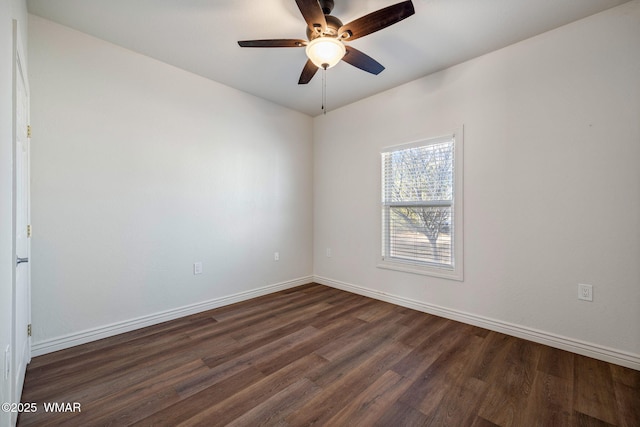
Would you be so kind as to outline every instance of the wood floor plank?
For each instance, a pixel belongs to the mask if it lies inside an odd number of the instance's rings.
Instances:
[[[384,372],[381,376],[361,393],[350,400],[338,413],[328,420],[327,424],[335,426],[346,425],[356,425],[365,426],[372,425],[379,419],[380,415],[384,413],[411,384],[410,380],[390,370]]]
[[[574,377],[574,358],[572,353],[563,350],[547,347],[541,354],[537,368],[540,371],[558,378],[563,378],[567,380],[573,381]]]
[[[379,327],[376,334],[371,334],[369,329],[360,329],[361,337],[347,342],[336,340],[341,346],[338,352],[331,344],[314,352],[326,358],[330,363],[308,377],[321,386],[328,386],[346,377],[355,371],[361,370],[373,358],[379,358],[379,354],[384,356],[379,360],[385,364],[378,365],[376,369],[382,369],[387,363],[394,364],[411,350],[407,347],[395,342],[395,335],[402,326],[389,323]],[[326,351],[327,346],[332,351]]]
[[[308,327],[296,332],[288,335],[257,348],[240,354],[236,357],[232,358],[221,364],[217,364],[210,367],[209,371],[198,377],[193,379],[188,379],[177,384],[175,388],[181,396],[185,397],[204,389],[212,386],[226,378],[246,369],[246,368],[287,350],[288,349],[306,340],[311,340],[321,332],[312,327]],[[203,358],[204,363],[207,364],[208,358]]]
[[[315,396],[321,389],[321,388],[306,378],[302,378],[246,412],[241,416],[226,425],[229,427],[264,426],[268,426],[285,425],[284,419],[311,398]]]
[[[474,421],[471,425],[471,427],[500,427],[500,426],[489,421],[479,416],[477,416]]]
[[[388,370],[389,366],[396,360],[404,355],[409,349],[402,350],[392,340],[385,340],[365,359],[359,359],[345,375],[340,375],[334,380],[324,385],[323,390],[291,416],[287,417],[286,421],[291,425],[298,426],[298,425],[325,424],[332,416],[338,412],[356,395],[363,391],[381,375]],[[323,378],[318,377],[315,382]],[[325,366],[330,367],[331,362]]]
[[[574,425],[581,427],[614,427],[614,425],[580,412],[574,411],[573,417],[574,419]]]
[[[388,303],[383,303],[381,304],[375,304],[371,306],[368,310],[360,312],[356,317],[367,322],[372,322],[386,317],[392,313],[396,313],[401,314],[396,311],[396,306]],[[398,317],[405,317],[403,315]]]
[[[427,422],[427,416],[410,406],[400,401],[397,401],[383,413],[378,415],[379,418],[372,425],[376,427],[402,426],[403,427],[420,427],[428,425]]]
[[[507,351],[501,355],[505,358],[491,370],[491,374],[485,380],[490,386],[485,400],[480,408],[479,415],[485,419],[502,426],[519,426],[526,422],[526,409],[528,401],[531,395],[533,383],[537,374],[537,368],[542,347],[538,344],[514,338],[509,340],[509,345]]]
[[[67,366],[69,360],[81,358],[90,353],[98,354],[103,350],[119,346],[142,337],[148,337],[161,334],[174,336],[176,332],[182,329],[187,330],[195,323],[202,323],[204,317],[204,322],[211,323],[215,323],[215,320],[206,315],[210,312],[204,312],[195,315],[177,319],[150,326],[136,330],[65,349],[54,352],[33,358],[29,366],[31,372],[37,371],[39,367],[46,366],[48,372],[55,363],[59,366]]]
[[[358,323],[349,319],[343,319],[335,321],[321,330],[319,335],[312,340],[301,342],[287,351],[276,354],[272,357],[257,361],[254,366],[266,375],[273,373],[298,359],[303,357],[308,354],[313,353],[330,343],[338,340],[343,336],[350,333],[360,325]]]
[[[423,373],[442,353],[457,343],[460,339],[458,332],[464,330],[463,325],[442,318],[441,321],[435,324],[430,324],[430,327],[425,329],[423,341],[417,345],[414,349],[392,367],[392,370],[406,377],[415,378]]]
[[[85,404],[82,416],[76,419],[86,425],[97,425],[105,422],[104,417],[100,412],[100,408],[109,407],[109,422],[114,425],[129,425],[179,401],[181,397],[170,387],[182,378],[196,376],[207,369],[201,361],[195,360],[194,361],[145,381],[123,389],[118,392]]]
[[[608,363],[575,354],[574,359],[575,372],[574,370],[574,410],[581,413],[613,425],[618,424],[617,413],[617,407],[613,385],[613,379]]]
[[[244,370],[240,371],[235,374],[225,378],[211,387],[205,388],[196,393],[192,394],[176,403],[163,409],[159,410],[153,414],[131,425],[138,427],[149,426],[174,426],[189,419],[218,402],[222,402],[227,398],[239,392],[265,378],[264,374],[260,372],[252,367],[249,367]]]
[[[626,427],[638,427],[640,424],[640,390],[628,386],[620,382],[614,382],[615,395],[617,406],[619,425]]]
[[[609,364],[612,376],[613,381],[618,383],[623,384],[633,389],[640,391],[640,371],[635,370],[617,365]]]
[[[226,425],[267,400],[272,396],[292,385],[307,373],[313,371],[326,362],[314,355],[309,355],[262,379],[218,403],[205,408],[194,416],[179,424],[179,426],[207,426]]]
[[[44,388],[48,391],[46,394],[47,398],[41,399],[35,398],[27,393],[23,393],[23,401],[39,401],[53,400],[61,402],[80,402],[93,401],[97,400],[126,388],[133,384],[137,384],[149,380],[155,380],[164,372],[186,365],[195,360],[191,354],[175,355],[173,352],[165,356],[167,358],[161,358],[140,366],[133,370],[125,370],[118,372],[114,372],[112,376],[101,381],[88,381],[79,382],[81,386],[72,385],[72,387],[64,388],[59,387],[56,382],[51,382]]]
[[[260,357],[264,357],[269,354],[277,354],[283,350],[290,348],[298,344],[303,340],[308,340],[322,333],[317,329],[310,326],[302,327],[298,325],[294,331],[287,331],[287,333],[282,333],[279,331],[267,340],[260,340],[236,349],[226,354],[223,358],[211,356],[203,358],[204,362],[211,368],[215,368],[221,365],[229,366],[227,365],[246,364],[253,363],[255,358]]]
[[[188,341],[188,337],[180,335],[156,335],[154,334],[127,341],[124,347],[116,345],[86,353],[59,361],[48,364],[45,370],[43,367],[30,369],[30,375],[39,381],[58,380],[63,380],[71,372],[75,372],[94,368],[99,365],[103,370],[109,370],[109,366],[106,366],[105,362],[112,364],[120,364],[123,362],[111,357],[117,355],[122,356],[126,356],[128,361],[134,358],[144,358],[149,353],[142,353],[138,350],[143,347],[147,350],[158,350],[169,343],[174,343],[179,340],[182,345]]]
[[[171,388],[166,386],[185,376],[196,374],[207,367],[200,361],[194,361],[164,373],[154,378],[114,392],[103,397],[89,402],[85,401],[81,413],[66,413],[62,412],[46,413],[44,417],[33,418],[33,424],[29,416],[24,416],[24,425],[61,424],[84,425],[96,425],[104,422],[104,415],[100,412],[102,407],[109,407],[109,421],[129,425],[137,418],[142,418],[146,415],[145,408],[152,413],[162,408],[170,405],[180,400],[178,395]]]
[[[559,426],[570,426],[572,422],[573,405],[572,403],[573,387],[573,381],[568,379],[562,378],[540,371],[538,371],[535,377],[530,395],[522,419],[536,419],[540,425]]]
[[[414,407],[429,417],[435,412],[445,396],[459,380],[464,370],[468,365],[468,359],[474,353],[481,343],[481,339],[477,337],[460,335],[458,339],[432,363],[400,398],[400,400]]]
[[[471,368],[470,375],[482,381],[489,382],[498,375],[501,368],[506,362],[509,350],[515,338],[499,333],[491,331],[487,336],[473,362],[473,367]]]
[[[482,381],[472,378],[467,377],[465,378],[459,378],[451,388],[444,394],[440,404],[435,409],[429,419],[429,424],[436,426],[470,426],[474,420],[488,388],[487,384]]]
[[[312,319],[311,325],[318,328],[322,328],[327,324],[332,322],[339,318],[347,317],[362,322],[366,322],[357,318],[357,314],[368,310],[377,304],[375,300],[360,297],[362,298],[358,300],[353,300],[349,306],[339,306],[335,308],[331,308],[323,312],[321,312],[317,319]]]
[[[365,352],[377,344],[394,337],[406,327],[393,322],[394,313],[390,313],[386,318],[380,319],[377,322],[361,324],[314,352],[329,360],[335,360],[341,358],[344,354],[358,351]],[[358,317],[356,321],[361,321]]]
[[[189,340],[182,337],[175,337],[174,347],[166,347],[171,340],[162,340],[162,346],[149,346],[145,350],[132,354],[128,348],[121,353],[104,351],[104,359],[96,356],[91,358],[89,363],[74,365],[73,369],[66,369],[52,368],[52,375],[36,375],[33,379],[29,370],[29,383],[34,382],[40,384],[40,387],[28,388],[22,393],[24,397],[33,401],[42,401],[51,400],[56,396],[60,397],[60,389],[67,393],[81,393],[97,381],[103,384],[109,383],[116,377],[124,377],[129,375],[129,369],[135,369],[135,376],[143,373],[146,366],[152,365],[160,361],[165,361],[171,365],[189,360],[191,356],[180,357],[181,349],[188,344]],[[29,384],[25,380],[25,385]]]
[[[415,312],[407,315],[406,317],[399,322],[407,327],[406,331],[398,339],[403,343],[411,347],[416,347],[423,343],[429,336],[446,325],[447,320],[443,318],[419,312]]]
[[[405,308],[317,284],[308,284],[34,358],[27,370],[22,402],[36,402],[39,412],[22,414],[18,418],[18,426],[172,426],[181,425],[295,426],[310,425],[349,426],[469,426],[476,427],[539,426],[640,426],[640,372]],[[43,402],[80,402],[82,412],[45,413]]]

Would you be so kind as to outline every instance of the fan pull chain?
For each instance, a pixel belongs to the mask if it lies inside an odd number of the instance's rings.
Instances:
[[[322,65],[323,71],[322,76],[322,107],[323,113],[325,116],[327,112],[326,105],[326,72],[328,64],[324,64]]]

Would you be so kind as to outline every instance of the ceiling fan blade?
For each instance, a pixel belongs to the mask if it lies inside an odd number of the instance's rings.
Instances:
[[[307,45],[308,41],[300,39],[268,39],[264,40],[254,40],[238,41],[239,46],[244,47],[255,47],[259,48],[266,47],[301,47]]]
[[[414,14],[415,10],[411,0],[407,0],[371,13],[344,25],[339,29],[338,34],[346,33],[350,35],[343,40],[353,40],[367,35],[385,28],[398,22]]]
[[[296,0],[298,7],[304,18],[307,23],[308,27],[313,30],[317,29],[322,32],[325,31],[327,26],[325,16],[321,7],[318,0]]]
[[[298,84],[307,84],[311,80],[318,70],[318,68],[311,60],[307,60],[307,61],[300,76]]]
[[[353,66],[370,73],[376,75],[383,71],[386,68],[372,58],[360,51],[350,46],[346,46],[346,53],[342,60],[348,63]]]

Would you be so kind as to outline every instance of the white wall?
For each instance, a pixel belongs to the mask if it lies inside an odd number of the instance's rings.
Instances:
[[[640,155],[640,0],[618,7],[313,119],[50,22],[31,16],[29,38],[33,142],[33,315],[35,347],[45,351],[94,338],[90,332],[118,333],[118,324],[133,328],[138,320],[203,302],[225,303],[273,284],[291,285],[308,279],[313,267],[315,280],[640,368],[640,175],[637,165]],[[465,282],[456,282],[375,268],[379,253],[379,149],[446,131],[465,125]],[[577,283],[594,285],[594,303],[577,301]],[[204,275],[192,276],[192,262],[204,262]],[[281,261],[273,262],[273,251],[280,251]]]
[[[312,280],[312,118],[31,15],[29,24],[32,101],[32,220],[33,226],[32,267],[34,349],[36,354],[95,338],[92,332],[116,333],[119,326],[138,327],[140,319],[153,320],[154,315],[205,302],[216,305],[234,300],[225,298],[242,293],[241,298],[268,291],[270,285],[291,286]],[[193,276],[192,263],[203,261],[203,275]],[[280,261],[274,262],[274,251],[280,252]]]
[[[12,85],[13,77],[13,20],[18,20],[18,28],[23,47],[27,48],[27,18],[26,1],[22,0],[0,1],[0,366],[0,402],[10,401],[10,381],[4,378],[5,350],[11,343],[12,286],[15,262],[13,255],[12,243],[13,229],[12,231],[13,213],[12,201],[13,195],[13,117],[12,108],[13,90]],[[10,414],[0,411],[0,425],[10,425]]]
[[[640,368],[640,120],[640,1],[632,2],[385,92],[314,119],[314,271],[317,281],[520,335],[594,355],[602,351],[605,359]],[[380,151],[383,147],[441,134],[463,124],[465,132],[464,199],[465,281],[459,282],[379,269]],[[593,284],[594,301],[590,303],[577,300],[577,283]],[[332,258],[326,257],[326,248],[332,248]]]

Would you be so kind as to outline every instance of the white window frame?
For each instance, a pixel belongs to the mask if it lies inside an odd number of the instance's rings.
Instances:
[[[463,242],[463,228],[464,224],[463,217],[463,171],[464,167],[463,152],[464,141],[463,134],[463,127],[461,126],[452,131],[436,137],[429,137],[408,143],[387,147],[381,150],[380,184],[381,204],[379,211],[379,223],[381,227],[379,247],[383,250],[376,267],[380,268],[461,281],[464,279],[463,257],[464,253]],[[383,211],[387,205],[384,200],[384,154],[405,149],[430,145],[449,141],[454,140],[453,157],[453,165],[454,169],[453,178],[453,212],[452,237],[453,249],[452,253],[453,261],[453,267],[438,265],[430,265],[426,263],[387,257],[383,254],[388,251],[387,245],[389,240],[385,235],[385,228]]]

